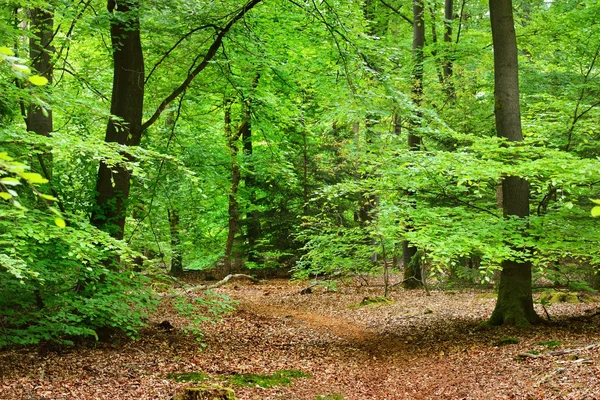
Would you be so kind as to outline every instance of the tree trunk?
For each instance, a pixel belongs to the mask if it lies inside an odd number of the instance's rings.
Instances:
[[[49,83],[52,83],[53,73],[53,65],[51,61],[51,55],[54,50],[51,46],[51,42],[53,37],[53,13],[39,8],[36,8],[30,11],[31,22],[30,55],[32,62],[32,67],[38,74],[47,78]],[[30,105],[27,116],[27,129],[43,136],[48,136],[53,129],[52,110],[47,110],[43,111],[38,105]]]
[[[168,209],[168,215],[170,230],[171,258],[171,263],[170,274],[174,276],[182,276],[184,272],[183,267],[182,259],[182,255],[180,247],[180,235],[179,230],[180,220],[179,213],[173,209]]]
[[[228,197],[228,234],[225,247],[224,264],[225,271],[228,275],[232,273],[232,253],[236,236],[239,232],[239,214],[237,196],[239,185],[241,181],[241,175],[238,158],[239,146],[238,142],[244,126],[245,120],[237,131],[234,134],[231,128],[231,101],[226,99],[225,104],[224,126],[227,144],[231,155],[231,188]]]
[[[454,86],[451,80],[453,72],[453,62],[452,51],[450,47],[452,42],[452,22],[454,18],[453,0],[445,0],[444,15],[445,13],[444,26],[444,41],[447,47],[446,47],[443,66],[444,88],[450,99],[454,100],[456,96]]]
[[[413,69],[413,84],[412,93],[413,101],[417,108],[417,112],[416,116],[412,122],[410,131],[408,135],[408,143],[409,151],[416,151],[420,150],[422,141],[421,136],[415,133],[414,128],[420,125],[421,121],[421,113],[418,109],[421,105],[422,101],[423,91],[422,83],[423,79],[423,51],[425,40],[425,29],[423,16],[424,10],[423,0],[413,0],[413,60],[414,64]],[[403,287],[410,289],[416,288],[422,286],[422,278],[420,260],[416,256],[418,249],[409,242],[405,240],[402,245],[404,270]],[[410,231],[412,227],[409,223],[406,230]],[[407,196],[412,195],[407,192]]]
[[[144,63],[140,35],[139,17],[138,10],[139,4],[137,0],[121,1],[109,0],[107,5],[111,18],[111,37],[113,53],[113,85],[111,103],[111,117],[107,125],[105,141],[130,146],[136,146],[140,143],[142,134],[141,130],[144,94]],[[96,189],[95,207],[92,212],[91,221],[95,226],[110,233],[114,238],[123,239],[128,196],[129,198],[131,172],[124,166],[120,165],[109,166],[101,162],[99,168]]]
[[[514,142],[523,141],[521,124],[519,98],[518,67],[516,37],[513,18],[512,0],[489,0],[491,21],[494,51],[495,105],[496,130],[499,136]],[[493,325],[511,324],[522,325],[538,322],[539,318],[533,309],[531,263],[526,261],[504,260],[502,264],[497,304],[489,322]],[[519,177],[506,177],[502,183],[502,204],[505,217],[517,217],[525,219],[529,216],[529,185],[527,181]],[[526,249],[521,249],[524,254]]]
[[[240,128],[243,145],[243,149],[246,160],[246,168],[249,172],[244,178],[245,186],[248,190],[250,194],[249,202],[251,206],[255,206],[256,200],[255,189],[257,185],[256,179],[254,174],[253,161],[253,143],[251,119],[251,95],[245,100],[244,109],[244,114],[243,118],[244,122]],[[248,248],[247,255],[247,261],[254,262],[260,261],[257,252],[257,244],[261,235],[260,212],[256,210],[250,210],[246,216],[246,236]],[[260,76],[261,75],[257,74],[254,81],[253,88],[257,87]]]

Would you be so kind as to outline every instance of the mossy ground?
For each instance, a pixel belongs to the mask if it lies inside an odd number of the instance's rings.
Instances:
[[[291,384],[295,378],[310,378],[311,375],[299,370],[282,370],[270,375],[262,374],[237,374],[224,377],[223,380],[227,381],[229,384],[237,386],[256,386],[264,388],[269,388],[279,386],[287,386]],[[210,376],[201,372],[187,372],[185,373],[174,373],[167,375],[167,378],[179,382],[202,382]]]
[[[393,304],[395,302],[389,298],[385,297],[373,297],[375,298],[368,297],[364,297],[362,301],[360,303],[349,306],[349,308],[358,308],[368,306],[377,306]]]
[[[231,375],[228,379],[231,384],[239,386],[258,386],[264,388],[269,388],[277,386],[288,386],[297,378],[310,378],[311,375],[298,370],[283,370],[270,375],[258,374],[249,374]]]

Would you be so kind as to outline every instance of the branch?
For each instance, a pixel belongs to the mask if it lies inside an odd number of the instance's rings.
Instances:
[[[225,36],[236,22],[245,16],[248,11],[249,11],[263,0],[252,0],[244,6],[227,24],[218,34],[215,40],[198,66],[192,71],[188,75],[181,85],[174,90],[170,95],[165,98],[150,118],[141,126],[140,130],[143,131],[147,129],[156,122],[159,117],[169,104],[179,96],[191,83],[196,76],[206,68],[219,49]]]
[[[174,45],[165,53],[163,55],[155,64],[146,78],[144,84],[148,82],[155,71],[161,64],[170,54],[171,52],[175,50],[177,46],[187,38],[196,32],[203,29],[211,27],[218,31],[220,28],[212,24],[207,24],[209,25],[204,25],[193,29],[187,33],[183,35],[180,39],[176,41]]]
[[[398,15],[404,20],[410,24],[413,25],[413,20],[411,19],[401,12],[399,8],[396,8],[394,7],[390,4],[383,0],[380,0],[380,3]]]

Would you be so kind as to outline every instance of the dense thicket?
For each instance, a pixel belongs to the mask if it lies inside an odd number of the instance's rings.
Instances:
[[[215,278],[234,271],[294,273],[297,277],[342,276],[378,271],[384,264],[413,269],[406,279],[442,282],[495,282],[503,265],[530,265],[535,277],[578,287],[594,285],[599,248],[597,222],[589,217],[591,199],[598,198],[600,7],[595,1],[515,1],[513,7],[519,69],[522,141],[515,141],[499,132],[494,117],[494,51],[488,3],[481,1],[319,1],[260,0],[120,2],[89,0],[76,3],[53,1],[2,2],[0,16],[0,345],[67,339],[117,328],[134,334],[156,302],[153,293],[167,271],[177,275],[186,270],[205,270]],[[502,197],[511,178],[528,184],[527,213],[503,213]],[[225,306],[223,299],[213,299],[210,305]]]

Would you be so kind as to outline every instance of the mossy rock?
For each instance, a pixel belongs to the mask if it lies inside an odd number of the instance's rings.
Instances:
[[[223,387],[218,385],[202,385],[202,386],[191,388],[187,388],[181,393],[175,396],[173,400],[238,400],[235,393],[232,389]]]
[[[376,306],[389,304],[393,304],[395,302],[394,301],[386,297],[375,297],[377,298],[364,297],[362,301],[360,303],[353,305],[350,306],[350,308],[357,308],[367,306]]]
[[[540,295],[539,301],[543,304],[568,303],[573,303],[589,302],[592,297],[586,294],[580,295],[579,293],[571,292],[553,291],[549,291],[544,293]]]

